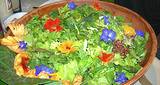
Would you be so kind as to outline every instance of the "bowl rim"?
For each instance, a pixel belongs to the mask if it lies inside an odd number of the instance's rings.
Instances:
[[[150,24],[137,13],[125,7],[109,2],[99,1],[100,5],[102,2],[103,4],[113,6],[120,9],[122,11],[124,10],[129,12],[135,16],[139,17],[140,20],[147,26],[147,30],[149,30],[150,39],[151,39],[153,43],[150,49],[151,49],[151,52],[148,57],[150,58],[148,60],[142,69],[138,72],[136,73],[134,77],[133,77],[125,83],[124,84],[124,85],[128,85],[133,84],[140,78],[145,74],[151,65],[153,61],[154,57],[155,58],[157,51],[157,39],[154,31]],[[69,2],[67,1],[58,1],[60,2],[56,2],[48,4],[41,6],[36,9],[34,9],[29,12],[25,15],[16,21],[18,23],[25,23],[21,21],[24,19],[25,19],[25,17],[31,14],[33,14],[40,10],[41,8],[45,8],[53,5],[60,4],[65,4]],[[75,3],[83,3],[90,2],[90,3],[94,1],[91,0],[84,0],[80,1],[75,1]],[[8,32],[4,35],[6,36],[11,35],[11,31],[9,29]]]

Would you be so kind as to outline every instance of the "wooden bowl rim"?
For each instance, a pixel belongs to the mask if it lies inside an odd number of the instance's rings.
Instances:
[[[100,4],[103,3],[107,5],[113,6],[121,10],[122,11],[124,10],[129,12],[135,16],[139,17],[140,20],[146,25],[148,30],[149,30],[150,37],[153,43],[151,50],[150,56],[148,56],[149,58],[147,62],[141,70],[132,78],[125,83],[124,84],[124,85],[128,85],[133,84],[140,78],[144,75],[149,68],[151,64],[152,63],[154,58],[155,58],[157,50],[157,39],[152,27],[151,26],[149,23],[138,14],[135,12],[129,9],[113,3],[101,1],[99,1]],[[43,8],[49,7],[53,5],[60,4],[65,4],[69,1],[59,1],[61,2],[57,2],[44,5],[40,7],[29,12],[21,18],[17,20],[17,23],[21,23],[22,20],[29,15],[35,13],[39,10]],[[86,0],[86,1],[76,1],[76,3],[84,3],[87,1],[88,2],[94,2],[91,0],[92,1],[87,0],[89,1]],[[7,36],[11,34],[11,33],[10,29],[6,35]]]

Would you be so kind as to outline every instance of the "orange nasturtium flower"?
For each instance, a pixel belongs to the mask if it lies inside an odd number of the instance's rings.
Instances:
[[[58,32],[62,30],[62,27],[60,25],[60,19],[58,18],[54,19],[56,20],[50,19],[49,19],[45,22],[44,27],[45,29],[50,31],[51,32]]]
[[[115,55],[111,53],[109,54],[108,54],[104,52],[102,52],[100,56],[97,57],[104,63],[106,63],[112,60],[114,56]]]
[[[16,74],[20,76],[27,74],[28,74],[28,73],[30,70],[27,65],[29,61],[29,58],[27,54],[25,53],[21,53],[19,54],[15,57],[14,64],[14,69],[16,70]]]
[[[74,46],[74,42],[72,41],[66,41],[62,43],[61,43],[59,47],[58,45],[58,50],[62,53],[70,53],[75,51],[76,50]]]

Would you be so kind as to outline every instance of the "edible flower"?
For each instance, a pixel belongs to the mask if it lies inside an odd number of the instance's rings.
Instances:
[[[0,44],[1,44],[8,47],[8,48],[17,53],[20,53],[24,51],[23,49],[19,48],[19,41],[21,41],[21,39],[17,37],[12,36],[8,36],[6,37],[5,37],[0,40]]]
[[[97,1],[96,0],[93,4],[93,7],[97,10],[101,10],[102,9]]]
[[[116,72],[116,77],[115,82],[117,82],[121,84],[126,82],[128,79],[125,75],[125,73],[124,72],[118,73],[120,72]]]
[[[54,32],[54,31],[58,32],[62,30],[62,27],[60,25],[60,19],[58,18],[54,19],[56,20],[48,19],[44,25],[44,28],[50,31],[50,32]]]
[[[124,34],[130,37],[137,35],[136,34],[135,30],[130,26],[129,25],[125,25],[123,26],[124,30]]]
[[[55,71],[51,68],[48,68],[48,67],[42,64],[43,65],[37,66],[35,66],[36,71],[35,74],[37,76],[42,72],[44,72],[48,74],[51,74]]]
[[[24,36],[27,32],[25,29],[24,25],[22,24],[10,23],[8,26],[15,37],[22,39],[23,39]]]
[[[68,5],[69,9],[73,10],[78,6],[72,1],[68,3]]]
[[[110,23],[108,19],[110,18],[106,16],[103,16],[104,20],[104,24],[106,25]]]
[[[19,48],[25,50],[27,47],[27,43],[24,41],[19,41]]]
[[[21,54],[17,54],[14,61],[14,69],[16,70],[16,74],[20,76],[23,75],[27,74],[29,71],[29,69],[27,65],[29,61],[29,58],[27,54],[25,53],[19,53]]]
[[[136,35],[139,36],[144,37],[144,32],[140,30],[136,30]]]
[[[115,40],[116,36],[116,32],[115,32],[112,30],[113,29],[109,30],[106,28],[102,30],[102,35],[101,33],[100,39],[106,42],[108,42],[112,41],[113,42]]]
[[[108,54],[104,52],[102,52],[100,57],[99,55],[98,57],[102,62],[106,63],[110,61],[112,58],[113,60],[114,55],[110,53],[111,54]]]
[[[61,43],[59,47],[58,46],[58,50],[62,53],[70,53],[75,51],[76,50],[74,46],[74,42],[70,41],[66,41],[62,43]]]

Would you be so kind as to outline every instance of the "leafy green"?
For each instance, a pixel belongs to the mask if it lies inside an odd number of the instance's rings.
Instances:
[[[6,47],[2,46],[0,46],[0,69],[1,67],[0,72],[0,79],[4,82],[10,85],[28,85],[39,84],[47,82],[51,82],[48,80],[44,80],[32,78],[27,78],[20,76],[16,75],[15,69],[13,67],[14,63],[14,59],[16,55],[15,53],[10,50]]]
[[[69,63],[62,66],[57,67],[58,73],[59,74],[61,75],[62,80],[68,80],[72,81],[76,74],[78,70],[78,68],[77,61],[73,61],[69,62]]]
[[[149,37],[149,33],[145,33],[145,38],[136,35],[134,39],[127,37],[124,33],[123,24],[130,24],[125,22],[125,18],[121,16],[112,16],[109,12],[105,11],[97,11],[92,7],[86,4],[82,5],[77,7],[73,10],[70,10],[67,5],[57,10],[53,11],[49,14],[49,17],[45,15],[41,18],[36,16],[31,20],[25,26],[28,33],[23,39],[28,43],[27,52],[30,56],[31,59],[28,65],[32,68],[35,68],[36,65],[44,64],[49,67],[54,69],[60,76],[62,80],[68,80],[72,81],[77,74],[83,76],[83,81],[82,85],[91,85],[89,84],[96,85],[98,84],[103,85],[116,85],[118,84],[114,81],[116,77],[115,74],[117,72],[124,72],[129,80],[141,69],[139,62],[143,60],[147,51],[144,49]],[[100,40],[100,37],[104,28],[111,29],[116,33],[116,40],[122,40],[125,44],[124,46],[129,49],[129,53],[124,58],[118,53],[113,53],[113,42],[106,43]],[[47,31],[44,27],[45,21],[50,18],[54,19],[59,17],[60,21],[60,25],[63,29],[59,32],[51,32]],[[65,54],[60,52],[57,48],[63,42],[68,40],[76,42],[75,48],[77,48],[75,52]],[[105,64],[100,60],[98,56],[100,56],[102,52],[110,53],[114,54],[113,59]],[[104,22],[103,16],[109,17],[109,24],[105,25]],[[55,82],[47,83],[47,85],[61,83]]]
[[[52,16],[53,20],[55,18],[58,16],[59,16],[59,14],[58,10],[54,10],[56,11],[53,11],[49,14],[51,18]]]
[[[134,48],[130,51],[130,55],[137,59],[138,62],[142,61],[144,58],[146,54],[147,50],[146,48],[145,50],[145,47],[149,37],[149,35],[150,34],[146,33],[144,38],[139,36],[136,36],[133,42],[133,47],[131,48]]]

